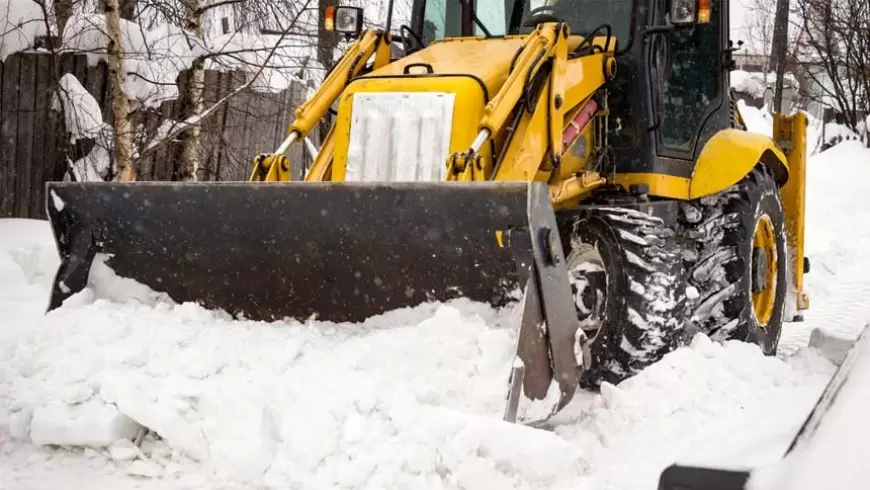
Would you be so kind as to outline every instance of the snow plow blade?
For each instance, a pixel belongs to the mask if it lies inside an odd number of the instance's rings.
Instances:
[[[509,304],[518,289],[524,291],[515,365],[505,418],[509,420],[545,420],[570,401],[579,380],[577,321],[564,264],[564,257],[545,183],[358,183],[354,182],[226,183],[139,183],[47,183],[46,206],[62,261],[51,292],[49,311],[62,305],[64,300],[87,286],[90,268],[97,254],[118,276],[131,278],[171,297],[176,302],[194,302],[252,320],[310,319],[337,322],[356,322],[395,309],[463,297],[497,306]],[[533,401],[534,414],[521,406],[521,400]]]

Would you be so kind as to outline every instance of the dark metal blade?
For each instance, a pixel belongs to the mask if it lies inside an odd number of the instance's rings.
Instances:
[[[62,259],[49,308],[57,308],[65,298],[85,287],[93,252],[111,255],[106,262],[119,276],[132,278],[181,302],[191,301],[256,320],[306,319],[312,315],[327,321],[358,321],[387,311],[435,300],[447,300],[461,296],[495,305],[506,304],[519,286],[511,249],[498,247],[495,231],[527,227],[528,183],[276,183],[171,183],[144,182],[138,183],[47,183],[47,207]]]

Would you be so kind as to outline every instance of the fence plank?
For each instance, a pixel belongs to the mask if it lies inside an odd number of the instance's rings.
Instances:
[[[0,126],[0,217],[14,217],[15,202],[18,197],[15,192],[17,167],[16,162],[16,157],[18,126],[17,110],[18,104],[20,65],[20,55],[7,56],[4,66],[2,88],[2,105],[4,109]]]
[[[32,192],[32,160],[35,128],[34,111],[36,92],[41,89],[36,84],[36,56],[31,54],[25,54],[20,57],[18,103],[18,128],[15,163],[16,171],[16,182],[15,187],[16,200],[13,212],[14,216],[30,217],[29,209],[31,200],[35,198]]]
[[[51,110],[51,103],[58,79],[65,73],[73,74],[100,104],[105,121],[111,125],[111,104],[107,85],[105,63],[88,67],[85,55],[65,55],[54,57],[49,53],[15,53],[0,64],[0,216],[43,218],[45,205],[44,182],[63,180],[70,149],[68,134],[60,113]],[[200,149],[204,165],[209,171],[206,180],[248,180],[253,158],[257,153],[273,151],[283,138],[301,94],[301,88],[294,86],[280,93],[262,93],[247,90],[235,96],[203,122]],[[178,144],[169,142],[142,161],[140,180],[169,180],[174,177]],[[206,71],[205,106],[209,107],[245,82],[244,73]],[[166,120],[178,120],[180,108],[177,101],[167,101],[159,107],[138,113],[134,121],[151,133]],[[292,156],[294,168],[308,158],[303,145],[297,145]]]

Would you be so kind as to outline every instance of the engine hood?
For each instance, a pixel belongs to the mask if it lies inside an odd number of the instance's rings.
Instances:
[[[427,74],[429,67],[435,75],[457,75],[474,77],[483,83],[491,94],[496,93],[507,77],[511,60],[524,41],[523,35],[497,38],[456,38],[439,41],[431,44],[424,49],[394,62],[389,65],[374,71],[361,78],[396,77],[423,74]]]

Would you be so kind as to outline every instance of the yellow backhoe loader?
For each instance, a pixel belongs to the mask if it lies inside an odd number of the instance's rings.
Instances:
[[[96,253],[121,276],[131,277],[180,301],[192,301],[248,318],[267,321],[288,318],[354,322],[394,309],[462,297],[499,306],[520,304],[517,356],[509,384],[505,419],[538,424],[565,407],[579,387],[591,389],[632,376],[700,330],[715,339],[738,339],[758,343],[766,354],[775,354],[784,321],[796,320],[808,305],[802,279],[809,266],[803,254],[806,117],[774,115],[774,138],[746,131],[730,94],[729,74],[733,67],[727,0],[561,0],[534,5],[524,0],[414,0],[409,21],[393,33],[391,1],[386,29],[363,29],[361,8],[339,6],[326,12],[328,27],[347,36],[349,47],[311,99],[298,108],[286,140],[276,152],[255,157],[250,182],[186,183],[48,183],[47,207],[62,258],[50,303],[52,310],[85,285]],[[302,181],[292,181],[286,151],[332,115],[331,129]]]

